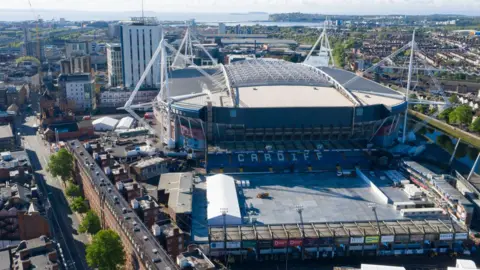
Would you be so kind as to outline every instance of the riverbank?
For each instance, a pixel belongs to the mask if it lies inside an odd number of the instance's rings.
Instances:
[[[428,124],[436,128],[441,130],[446,133],[457,138],[459,138],[463,141],[472,145],[480,149],[480,137],[457,128],[439,120],[435,119],[421,113],[409,109],[409,114],[417,118],[421,121],[425,121],[428,117]]]

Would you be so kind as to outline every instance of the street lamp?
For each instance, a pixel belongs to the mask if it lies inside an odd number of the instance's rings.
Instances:
[[[376,210],[376,204],[374,203],[369,203],[368,206],[373,212],[375,217],[377,228],[378,237],[377,246],[377,256],[379,251],[381,240],[381,231],[379,222],[378,217]]]
[[[228,212],[228,208],[220,208],[220,211],[222,215],[223,219],[223,223],[224,239],[224,259],[226,265],[227,263],[227,246],[226,248],[227,242],[226,225],[226,215]]]
[[[299,215],[300,219],[301,228],[302,232],[302,237],[304,238],[305,236],[303,222],[303,218],[302,213],[304,208],[303,205],[296,205],[295,208]]]

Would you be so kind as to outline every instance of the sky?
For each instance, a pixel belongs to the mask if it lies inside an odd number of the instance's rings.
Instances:
[[[283,12],[302,12],[328,14],[406,14],[410,15],[419,14],[455,14],[480,15],[480,0],[144,0],[144,10],[163,13],[168,12],[228,12],[266,12],[270,13]],[[44,9],[60,11],[64,10],[81,11],[112,12],[123,12],[141,9],[141,0],[30,0],[35,11]],[[0,0],[0,12],[8,12],[17,9],[29,10],[29,0],[5,0]]]

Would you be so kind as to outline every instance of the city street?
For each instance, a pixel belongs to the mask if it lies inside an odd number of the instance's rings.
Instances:
[[[63,254],[68,265],[68,269],[88,269],[85,259],[85,243],[89,243],[87,235],[78,233],[79,221],[76,215],[72,212],[64,195],[62,190],[64,186],[60,179],[52,177],[46,170],[50,153],[47,144],[37,135],[36,130],[33,126],[38,123],[35,116],[26,116],[25,118],[18,116],[15,122],[16,132],[22,134],[23,139],[18,140],[23,145],[29,156],[35,175],[36,181],[42,189],[43,193],[48,195],[52,211],[49,214],[52,226],[52,231],[57,241],[61,246]],[[36,110],[39,103],[32,100],[32,107]],[[36,93],[32,93],[32,96],[36,96]]]

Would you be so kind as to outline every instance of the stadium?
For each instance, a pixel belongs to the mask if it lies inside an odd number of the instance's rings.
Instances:
[[[158,124],[149,125],[136,114],[137,119],[144,122],[151,132],[158,135],[166,146],[167,155],[184,155],[197,160],[207,173],[192,177],[189,181],[193,188],[183,194],[190,196],[192,205],[184,222],[190,226],[192,239],[195,243],[207,246],[206,252],[210,256],[226,260],[259,260],[329,258],[344,256],[452,253],[467,250],[468,226],[473,214],[472,204],[441,175],[437,175],[418,164],[402,160],[393,161],[393,157],[381,150],[394,144],[408,103],[405,96],[387,87],[347,71],[329,67],[329,45],[322,44],[322,38],[327,39],[325,29],[314,48],[320,43],[320,49],[317,56],[312,56],[313,48],[304,63],[294,63],[273,59],[238,59],[234,62],[205,67],[177,64],[178,58],[188,63],[188,57],[178,53],[169,68],[165,48],[175,52],[174,48],[163,40],[159,46],[162,50],[161,91],[151,105]],[[134,115],[131,104],[132,98],[124,105]]]
[[[335,168],[336,163],[348,167],[365,160],[357,151],[364,152],[374,149],[374,145],[383,146],[390,145],[397,138],[400,116],[407,109],[404,97],[394,90],[346,71],[328,67],[317,68],[309,65],[270,59],[251,59],[205,69],[188,68],[172,70],[168,80],[169,111],[156,108],[155,115],[162,125],[162,131],[167,144],[178,149],[191,149],[200,155],[204,155],[207,171],[282,171],[286,169],[297,171],[318,170]],[[342,159],[348,151],[359,158]],[[356,80],[347,87],[343,85],[352,80]],[[168,115],[171,119],[168,125]]]

